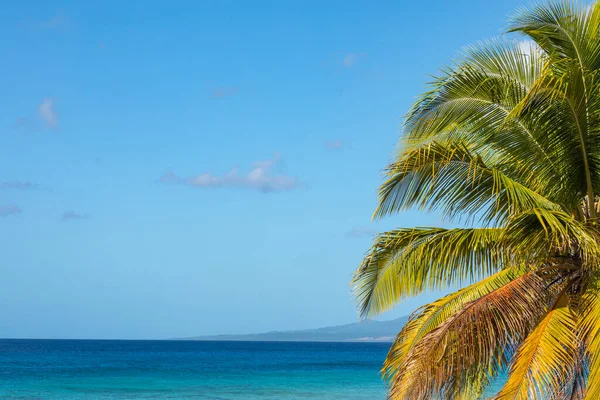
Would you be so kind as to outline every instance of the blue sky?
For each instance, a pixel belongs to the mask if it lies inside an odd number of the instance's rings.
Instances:
[[[0,125],[0,337],[57,338],[157,338],[317,327],[355,321],[357,317],[348,283],[370,243],[372,232],[397,226],[440,225],[440,218],[413,210],[374,224],[370,221],[383,168],[394,154],[403,115],[437,69],[447,65],[463,46],[501,34],[508,17],[522,1],[435,1],[412,2],[394,1],[102,1],[22,1],[4,5],[0,20],[0,51],[3,56]],[[403,303],[381,318],[387,319],[409,314],[415,307],[436,297],[432,294]]]

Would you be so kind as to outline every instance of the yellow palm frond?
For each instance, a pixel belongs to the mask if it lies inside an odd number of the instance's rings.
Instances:
[[[565,294],[561,294],[552,308],[536,328],[525,340],[515,354],[513,363],[510,369],[508,381],[494,400],[524,400],[548,398],[552,393],[561,389],[564,385],[565,377],[569,376],[569,366],[576,364],[579,347],[578,338],[576,334],[576,317],[568,307]]]
[[[579,330],[585,342],[585,348],[588,359],[587,365],[589,369],[589,375],[586,399],[590,400],[600,398],[600,271],[594,271],[589,273],[588,279],[586,279],[585,291],[582,297],[581,308],[581,316],[579,326]]]
[[[405,361],[396,374],[390,390],[391,398],[399,400],[408,399],[413,400],[440,397],[445,398],[468,386],[472,377],[489,378],[506,365],[507,355],[526,337],[546,311],[547,293],[543,291],[543,279],[533,273],[528,273],[517,278],[497,289],[465,305],[461,309],[419,340],[407,355]]]
[[[464,307],[464,305],[480,298],[500,288],[526,273],[526,268],[520,267],[515,267],[503,270],[491,276],[458,291],[448,295],[415,311],[396,338],[391,347],[382,370],[384,377],[388,380],[393,381],[398,370],[404,363],[408,354],[413,350],[418,341]]]

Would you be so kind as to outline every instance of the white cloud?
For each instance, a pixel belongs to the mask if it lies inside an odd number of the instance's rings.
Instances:
[[[345,143],[342,140],[338,139],[334,139],[336,140],[331,140],[325,141],[325,146],[327,149],[334,150],[341,150],[345,147]]]
[[[39,115],[43,120],[46,124],[48,126],[52,128],[57,127],[58,123],[58,116],[54,108],[54,100],[51,98],[45,98],[42,103],[38,107],[38,111]]]
[[[21,208],[15,205],[0,205],[0,217],[6,217],[12,215],[20,214],[23,210]]]
[[[342,61],[342,65],[345,67],[350,67],[358,63],[360,59],[366,56],[365,54],[353,53],[348,53],[346,54],[345,54]]]
[[[221,176],[207,172],[193,177],[185,178],[181,177],[170,171],[157,180],[162,183],[179,184],[202,188],[224,188],[228,187],[249,189],[256,190],[266,193],[288,191],[295,189],[299,186],[299,182],[297,178],[282,174],[277,174],[273,172],[273,168],[277,166],[281,160],[280,155],[276,155],[273,159],[255,162],[252,166],[251,170],[246,174],[240,173],[237,167],[232,168],[229,172]]]
[[[76,212],[72,211],[65,211],[63,214],[61,219],[66,222],[66,221],[75,220],[89,219],[90,217],[89,215]]]
[[[346,232],[346,237],[353,238],[368,237],[372,237],[376,235],[377,233],[378,232],[370,228],[363,226],[359,226],[351,229],[350,231]]]

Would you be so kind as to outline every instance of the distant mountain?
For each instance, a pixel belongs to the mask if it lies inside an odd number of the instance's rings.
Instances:
[[[265,333],[251,334],[229,335],[200,336],[196,337],[184,338],[184,340],[215,341],[296,341],[319,342],[351,342],[372,341],[391,342],[407,321],[409,317],[405,316],[394,320],[386,321],[375,321],[369,320],[356,323],[330,327],[292,331],[274,331]]]

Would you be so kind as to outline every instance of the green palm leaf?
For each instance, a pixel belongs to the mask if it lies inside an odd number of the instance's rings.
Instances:
[[[419,294],[425,290],[445,288],[451,285],[481,278],[500,270],[502,265],[497,246],[500,238],[501,230],[488,228],[460,229],[424,228],[415,228],[392,231],[379,235],[371,251],[357,271],[353,281],[354,294],[358,298],[361,315],[366,316],[374,315],[386,310],[400,299]]]

